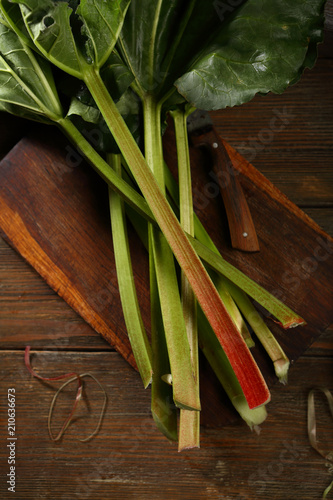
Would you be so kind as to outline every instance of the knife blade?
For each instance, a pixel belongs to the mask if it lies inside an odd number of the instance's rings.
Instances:
[[[206,147],[210,152],[212,157],[214,176],[219,185],[227,216],[231,240],[232,247],[236,249],[248,252],[256,252],[260,250],[259,244],[255,228],[248,204],[243,190],[237,176],[239,172],[235,169],[221,139],[214,126],[212,119],[207,111],[196,109],[187,119],[187,127],[191,142],[196,147]]]

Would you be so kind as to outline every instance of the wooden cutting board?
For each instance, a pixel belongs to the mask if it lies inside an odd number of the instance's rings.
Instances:
[[[0,163],[0,226],[3,237],[32,265],[51,287],[121,354],[131,365],[135,366],[123,319],[117,284],[108,211],[107,189],[105,185],[65,139],[53,127],[36,128],[30,137],[22,139]],[[193,170],[193,186],[196,211],[225,259],[235,265],[245,273],[277,296],[307,320],[307,326],[285,331],[268,319],[269,324],[291,360],[295,361],[318,336],[333,323],[333,240],[242,157],[226,144],[239,173],[239,177],[247,198],[257,231],[261,249],[260,253],[248,254],[232,249],[224,209],[212,172],[209,159],[203,151],[191,149],[191,162]],[[233,419],[235,415],[217,381],[203,358],[201,364],[203,423],[213,425],[224,424]],[[146,252],[131,227],[130,244],[133,257],[135,279],[144,322],[149,333],[150,322],[149,318],[148,263]],[[256,345],[252,351],[270,385],[276,380],[270,362],[260,346]],[[175,173],[177,165],[173,133],[171,129],[164,138],[166,161]]]

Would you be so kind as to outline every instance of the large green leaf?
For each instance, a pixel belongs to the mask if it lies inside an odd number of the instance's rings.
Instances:
[[[83,23],[83,33],[87,38],[86,46],[87,54],[97,67],[101,67],[107,60],[116,42],[122,27],[124,17],[130,2],[129,0],[81,0],[77,12]]]
[[[8,26],[2,23],[0,17],[0,101],[6,104],[8,109],[15,110],[15,114],[18,114],[18,106],[25,109],[24,114],[36,113],[57,119],[62,116],[62,111],[55,87],[51,70],[49,64],[42,58],[31,51]]]
[[[68,73],[79,78],[83,77],[86,66],[91,65],[98,69],[106,62],[114,47],[130,0],[70,0],[66,1],[46,0],[10,0],[20,5],[25,24],[36,46],[49,60]]]
[[[213,1],[204,2],[200,0],[148,0],[144,2],[132,0],[126,16],[119,40],[120,49],[125,60],[135,76],[138,92],[142,95],[148,93],[161,97],[171,89],[175,80],[189,68],[189,64],[197,52],[206,43],[211,33],[215,32],[220,23]]]
[[[135,76],[137,83],[143,92],[153,92],[158,88],[165,77],[164,70],[162,66],[162,62],[175,33],[175,24],[178,25],[179,13],[179,5],[184,2],[176,1],[171,2],[167,0],[143,2],[132,1],[125,19],[123,29],[120,36],[122,49],[125,59]]]
[[[171,94],[174,83],[180,94],[194,106],[209,109],[219,109],[248,101],[257,93],[282,92],[300,77],[304,68],[313,65],[316,57],[316,45],[322,37],[324,0],[241,0],[237,2],[229,2],[190,0],[147,0],[143,2],[133,0],[127,13],[118,43],[123,57],[135,77],[136,89],[141,96],[152,94],[158,99]],[[174,98],[170,103],[178,101]]]
[[[315,58],[315,46],[322,37],[324,0],[249,0],[234,10],[233,14],[221,22],[220,30],[205,49],[193,63],[191,69],[176,81],[177,90],[191,103],[197,107],[208,109],[219,109],[244,103],[253,98],[256,93],[266,93],[270,91],[280,93],[301,76],[304,67],[313,65]]]

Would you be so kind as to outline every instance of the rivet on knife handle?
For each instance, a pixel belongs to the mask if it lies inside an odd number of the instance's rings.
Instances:
[[[219,185],[226,211],[229,227],[232,247],[239,250],[250,252],[255,252],[260,250],[257,236],[249,207],[242,188],[240,184],[230,158],[219,136],[213,126],[202,134],[191,136],[192,142],[194,146],[206,146],[210,151],[212,156],[214,172]]]

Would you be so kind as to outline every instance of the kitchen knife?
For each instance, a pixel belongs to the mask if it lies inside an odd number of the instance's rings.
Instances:
[[[251,214],[242,188],[237,176],[240,173],[234,168],[229,156],[214,126],[208,111],[196,110],[187,118],[187,128],[193,146],[198,147],[206,147],[210,152],[212,157],[214,176],[219,185],[220,190],[226,211],[229,227],[232,247],[239,250],[250,252],[255,252],[260,250],[257,236]]]

